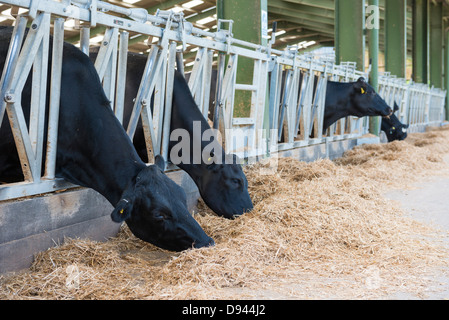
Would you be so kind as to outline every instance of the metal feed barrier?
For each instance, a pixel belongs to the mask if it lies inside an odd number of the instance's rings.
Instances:
[[[445,107],[446,91],[423,84],[419,83],[415,83],[402,78],[398,78],[387,72],[379,76],[379,95],[393,108],[395,101],[399,108],[395,114],[402,123],[410,125],[410,131],[415,131],[420,127],[431,125],[439,125],[443,123],[445,119]]]
[[[221,131],[226,152],[249,158],[268,156],[277,152],[332,141],[359,137],[368,132],[368,119],[350,117],[340,120],[325,133],[322,129],[327,81],[355,81],[358,77],[367,75],[356,70],[355,63],[336,64],[329,60],[315,58],[309,54],[299,55],[296,48],[289,48],[283,51],[272,49],[270,44],[263,46],[232,38],[232,21],[219,20],[217,32],[210,32],[196,28],[183,18],[183,14],[160,10],[156,15],[149,15],[145,9],[130,9],[95,0],[9,0],[0,3],[28,9],[28,13],[17,16],[7,58],[1,79],[0,123],[6,112],[10,121],[21,163],[25,182],[0,185],[0,201],[25,196],[45,193],[74,186],[55,177],[55,171],[64,24],[69,18],[80,21],[80,50],[89,53],[89,28],[99,25],[105,26],[106,30],[95,64],[96,68],[117,118],[123,123],[126,70],[129,32],[132,31],[158,40],[150,48],[129,125],[125,129],[130,137],[134,136],[139,118],[142,120],[150,163],[156,154],[168,156],[174,66],[183,71],[182,52],[187,45],[199,47],[188,84],[203,115],[208,117],[213,55],[218,55],[217,87],[213,115],[213,126]],[[430,111],[430,102],[445,95],[432,95],[427,104],[422,103],[425,90],[410,89],[407,116],[414,121],[435,121],[440,104]],[[235,83],[239,56],[254,60],[253,82],[249,84]],[[21,107],[21,93],[31,68],[33,72],[31,111],[28,129]],[[250,112],[247,118],[234,117],[234,99],[236,90],[251,92]],[[46,89],[48,67],[51,70],[50,107],[47,138],[44,137],[44,128]],[[53,34],[52,64],[48,66],[49,35]],[[228,23],[228,29],[221,29],[221,23]],[[25,27],[31,26],[25,37]],[[154,108],[149,107],[154,97]]]

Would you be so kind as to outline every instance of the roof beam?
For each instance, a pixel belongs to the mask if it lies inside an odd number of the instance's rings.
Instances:
[[[302,27],[306,29],[317,31],[326,35],[330,35],[333,36],[334,34],[334,25],[314,22],[307,20],[295,18],[294,17],[277,14],[271,14],[269,13],[270,20],[283,20],[287,22],[291,22],[296,24],[299,26],[297,27]]]
[[[286,9],[282,9],[273,7],[269,7],[269,11],[268,9],[269,14],[271,13],[290,17],[301,20],[305,25],[309,21],[316,24],[316,23],[320,23],[329,25],[333,26],[334,24],[334,17],[330,18],[317,16],[312,14],[302,13],[298,11],[294,11]]]
[[[303,13],[317,16],[322,17],[334,19],[334,10],[329,9],[325,9],[311,6],[302,4],[296,4],[279,0],[269,0],[268,3],[268,8],[274,8],[287,10],[295,12]]]
[[[322,0],[318,1],[314,0],[285,0],[285,2],[288,2],[296,4],[300,4],[318,8],[333,10],[334,10],[335,7],[334,0]]]

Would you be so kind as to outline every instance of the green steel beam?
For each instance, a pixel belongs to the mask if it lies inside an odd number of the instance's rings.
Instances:
[[[285,0],[285,1],[290,3],[307,5],[307,6],[325,9],[332,10],[334,10],[334,5],[335,7],[334,0],[318,0],[320,1],[314,0]],[[365,0],[361,0],[363,1]]]
[[[271,8],[275,8],[293,11],[293,12],[297,12],[309,14],[332,19],[334,18],[334,8],[328,9],[319,8],[307,5],[301,4],[296,4],[287,2],[280,0],[269,0],[268,3],[269,12]]]
[[[413,0],[413,81],[421,83],[427,83],[429,80],[429,69],[430,71],[429,62],[429,15],[428,0]]]
[[[430,49],[431,47],[430,56],[430,83],[436,87],[441,88],[443,87],[443,74],[442,70],[443,62],[443,18],[442,14],[443,10],[442,3],[438,2],[439,3],[430,3]]]
[[[269,6],[269,13],[271,14],[275,14],[282,15],[290,17],[299,21],[303,21],[304,24],[307,24],[309,22],[316,24],[317,23],[331,26],[334,24],[334,20],[333,16],[332,18],[318,16],[314,14],[304,13],[297,11],[292,10],[273,7]]]
[[[399,77],[404,78],[406,75],[407,44],[406,39],[406,0],[387,0],[385,6],[385,62],[386,70]]]
[[[374,27],[369,30],[369,54],[371,65],[371,69],[369,82],[373,86],[376,91],[378,90],[378,85],[379,53],[379,28]],[[369,124],[369,132],[379,137],[380,131],[380,117],[370,117]],[[370,0],[369,4],[373,6],[379,7],[379,0]],[[376,21],[372,21],[374,26],[379,24],[379,17],[374,15],[373,17]]]
[[[355,61],[359,70],[364,70],[365,64],[365,37],[364,33],[365,19],[365,0],[335,0],[335,38],[336,60],[337,64],[343,61]]]
[[[298,25],[295,27],[302,27],[307,29],[321,32],[324,35],[334,35],[334,25],[330,24],[325,24],[314,22],[308,21],[310,20],[299,19],[289,16],[282,15],[276,14],[269,14],[270,20],[282,20],[288,22],[295,23]]]

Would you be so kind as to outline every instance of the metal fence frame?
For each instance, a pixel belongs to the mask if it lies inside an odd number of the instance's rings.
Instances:
[[[379,95],[385,100],[387,104],[393,108],[395,101],[399,108],[395,114],[402,123],[409,124],[410,131],[414,131],[423,126],[434,125],[439,125],[445,121],[445,115],[446,91],[441,89],[429,86],[425,84],[418,83],[391,75],[388,71],[379,76]]]
[[[0,123],[6,112],[11,125],[26,181],[0,186],[0,201],[73,187],[70,183],[55,178],[55,170],[64,25],[65,19],[75,19],[88,23],[91,28],[100,24],[107,27],[95,64],[106,94],[119,121],[123,122],[124,94],[129,30],[159,39],[150,49],[130,121],[126,130],[130,138],[134,136],[139,116],[142,120],[150,162],[156,154],[168,155],[173,81],[175,64],[183,71],[182,52],[176,47],[190,45],[199,47],[188,85],[203,115],[207,117],[209,106],[210,79],[214,53],[218,54],[218,73],[213,126],[222,132],[226,152],[245,157],[266,156],[280,151],[332,141],[359,137],[368,132],[368,119],[349,117],[334,124],[326,134],[321,130],[324,112],[324,103],[327,81],[356,81],[358,77],[368,75],[356,70],[355,63],[348,62],[338,65],[326,59],[316,59],[310,55],[299,55],[297,49],[288,48],[283,51],[272,49],[271,44],[263,46],[232,38],[232,21],[228,21],[228,29],[218,28],[217,32],[203,31],[184,20],[182,12],[160,11],[153,16],[143,9],[129,9],[96,0],[10,0],[0,2],[29,9],[28,14],[17,17],[1,81]],[[409,91],[408,119],[435,121],[429,106],[431,99],[440,99],[445,93],[431,89],[431,95],[424,106],[417,100],[424,88],[413,87]],[[238,118],[233,116],[235,90],[251,91],[251,108],[249,118]],[[28,131],[21,107],[21,91],[31,69],[33,74],[30,126]],[[236,75],[239,56],[254,59],[253,84],[236,84]],[[39,83],[47,83],[47,68],[51,68],[51,83],[50,108],[47,140],[44,139],[45,87]],[[82,26],[80,30],[80,49],[86,54],[89,50],[89,27]],[[53,24],[53,57],[52,66],[48,66],[50,25]],[[246,137],[238,144],[230,143],[242,135]],[[282,81],[282,73],[286,69],[288,81]],[[269,126],[264,122],[266,109],[268,110]],[[26,24],[31,22],[28,34],[24,37]],[[155,105],[151,111],[150,103],[153,93]],[[279,142],[280,132],[285,134],[285,141]],[[45,157],[44,172],[40,168]],[[128,18],[123,18],[108,13],[119,14]],[[318,85],[314,91],[315,77]],[[299,81],[301,73],[303,81]]]

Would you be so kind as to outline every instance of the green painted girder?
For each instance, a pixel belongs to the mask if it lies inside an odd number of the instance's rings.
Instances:
[[[297,11],[292,10],[273,7],[269,6],[268,12],[274,14],[282,15],[287,16],[305,21],[308,21],[316,23],[321,23],[331,25],[335,24],[334,23],[334,17],[330,18],[318,16],[314,14],[304,13]]]
[[[444,44],[443,37],[443,11],[442,2],[428,4],[430,7],[430,49],[430,80],[431,84],[438,88],[443,88],[443,48]]]
[[[404,78],[406,75],[406,58],[407,53],[406,48],[406,0],[390,0],[386,3],[385,38],[385,62],[386,70],[399,77]]]
[[[338,64],[342,61],[353,61],[357,63],[357,68],[362,69],[365,65],[365,37],[364,33],[365,21],[365,0],[335,0],[335,39],[336,61]]]
[[[325,24],[311,21],[303,19],[299,19],[289,16],[282,15],[278,14],[270,14],[269,12],[269,16],[270,20],[283,20],[289,22],[295,23],[300,27],[304,27],[310,30],[313,30],[321,32],[324,34],[329,35],[333,35],[334,33],[334,25],[332,24]]]
[[[414,7],[413,18],[413,26],[414,30],[413,39],[413,73],[414,81],[423,83],[427,83],[429,79],[429,44],[428,40],[429,24],[429,17],[427,8],[428,4],[428,0],[413,0]]]
[[[268,0],[268,7],[270,12],[270,8],[275,8],[293,11],[303,13],[310,14],[322,17],[334,19],[334,9],[325,9],[311,6],[302,4],[296,4],[288,2],[281,0]]]
[[[285,2],[293,3],[296,4],[300,4],[318,8],[333,10],[334,10],[335,5],[334,0],[289,0],[285,0]]]

